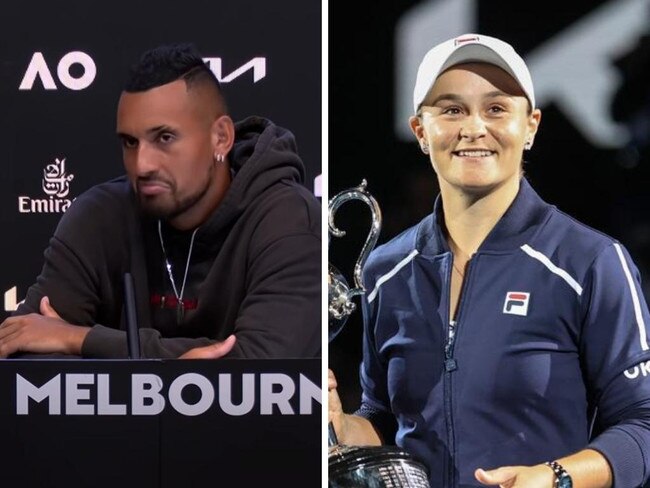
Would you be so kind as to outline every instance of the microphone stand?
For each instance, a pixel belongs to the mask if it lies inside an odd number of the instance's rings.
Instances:
[[[139,336],[136,312],[136,306],[133,277],[128,271],[124,276],[124,301],[126,324],[127,341],[128,355],[130,359],[141,359],[141,353]]]

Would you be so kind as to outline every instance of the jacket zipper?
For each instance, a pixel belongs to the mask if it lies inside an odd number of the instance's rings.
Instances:
[[[460,318],[470,272],[471,260],[467,262],[466,271],[461,288],[459,299],[456,309],[456,320],[452,320],[449,313],[451,301],[451,277],[453,264],[449,268],[448,277],[448,286],[447,329],[447,341],[445,345],[445,359],[444,363],[445,369],[444,397],[445,415],[445,419],[447,431],[447,439],[450,456],[448,470],[446,488],[452,488],[456,486],[454,459],[455,459],[455,439],[454,424],[452,410],[452,374],[458,367],[457,361],[454,355],[454,350]]]

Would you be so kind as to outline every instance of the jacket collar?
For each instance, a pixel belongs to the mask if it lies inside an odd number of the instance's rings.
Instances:
[[[549,213],[554,207],[543,201],[530,185],[523,177],[520,181],[520,187],[516,197],[506,212],[488,235],[480,247],[477,253],[494,251],[499,252],[514,250],[531,241],[548,217]],[[416,248],[420,254],[432,256],[441,254],[450,251],[446,238],[446,229],[444,220],[441,196],[439,194],[435,201],[433,213],[426,218],[420,223],[416,236]]]

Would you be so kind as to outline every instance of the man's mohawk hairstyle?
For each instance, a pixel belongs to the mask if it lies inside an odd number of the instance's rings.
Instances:
[[[200,53],[193,43],[180,43],[160,46],[146,52],[141,56],[140,60],[131,67],[131,71],[124,88],[128,92],[139,92],[167,84],[182,78],[190,85],[196,78],[204,80],[208,77],[220,89],[219,83],[216,77],[204,62]]]

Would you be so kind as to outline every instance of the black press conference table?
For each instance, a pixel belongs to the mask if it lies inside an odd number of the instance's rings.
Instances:
[[[321,485],[321,432],[322,424],[321,359],[257,360],[113,360],[12,359],[0,361],[0,487],[170,487],[317,487]]]

